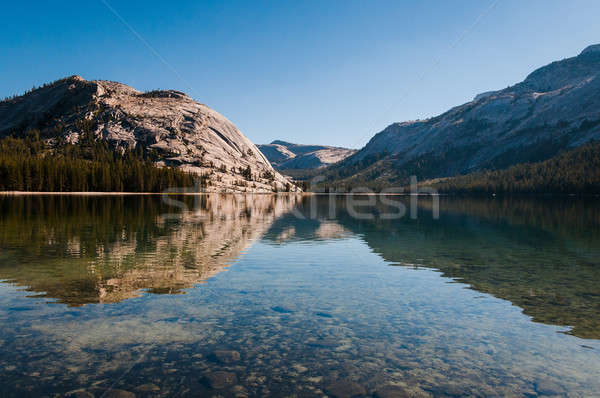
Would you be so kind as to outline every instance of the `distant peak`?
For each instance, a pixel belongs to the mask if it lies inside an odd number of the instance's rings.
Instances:
[[[591,53],[600,52],[600,44],[594,44],[596,45],[591,45],[585,48],[580,54],[581,55]]]

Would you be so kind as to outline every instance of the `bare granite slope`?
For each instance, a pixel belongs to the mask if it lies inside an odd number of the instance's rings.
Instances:
[[[210,183],[207,190],[217,192],[267,192],[287,190],[298,191],[292,182],[274,170],[265,156],[226,118],[212,109],[195,101],[184,93],[175,90],[155,91],[143,93],[121,83],[97,80],[87,81],[78,76],[73,76],[36,89],[22,96],[0,102],[0,136],[21,132],[30,128],[37,128],[47,137],[60,138],[72,143],[77,143],[86,127],[92,131],[96,138],[108,141],[111,146],[121,152],[141,146],[156,153],[156,165],[161,166],[173,166],[191,172],[208,176]]]

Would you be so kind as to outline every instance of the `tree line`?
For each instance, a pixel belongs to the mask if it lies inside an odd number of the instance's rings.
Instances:
[[[152,162],[153,154],[138,146],[133,150],[128,150],[123,153],[111,149],[106,141],[94,139],[92,133],[83,133],[77,144],[62,142],[60,138],[51,143],[40,138],[39,130],[29,130],[22,134],[0,138],[0,191],[48,191],[67,192],[82,191],[160,192],[173,187],[192,187],[197,176],[171,167],[158,167]]]
[[[594,141],[579,147],[562,153],[550,159],[540,162],[518,164],[502,170],[479,172],[447,179],[433,185],[441,192],[446,193],[503,193],[532,194],[600,194],[600,141]]]

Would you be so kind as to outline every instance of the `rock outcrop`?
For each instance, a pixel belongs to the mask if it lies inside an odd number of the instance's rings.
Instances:
[[[28,129],[39,129],[50,141],[59,139],[76,144],[85,132],[91,132],[96,139],[106,140],[114,149],[122,152],[140,147],[153,152],[157,166],[172,166],[207,177],[210,182],[206,190],[216,192],[253,192],[298,191],[291,181],[274,170],[265,156],[226,118],[212,109],[195,101],[184,93],[173,90],[141,92],[121,83],[97,80],[87,81],[78,76],[72,76],[31,91],[22,96],[0,102],[0,137],[9,134],[18,134]]]

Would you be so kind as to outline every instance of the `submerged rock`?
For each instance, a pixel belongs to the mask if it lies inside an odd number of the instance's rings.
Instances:
[[[230,350],[218,350],[213,353],[212,358],[220,362],[225,364],[229,364],[234,363],[240,361],[241,356],[239,352],[238,351]]]
[[[270,308],[272,309],[272,310],[279,313],[286,314],[293,313],[293,310],[283,307],[279,306],[275,306]]]
[[[237,382],[237,377],[234,373],[230,372],[221,371],[217,371],[209,374],[205,376],[206,384],[210,387],[214,389],[221,389],[233,385]]]
[[[364,387],[354,382],[346,380],[339,380],[330,384],[325,387],[325,391],[327,394],[337,398],[342,398],[359,397],[367,395]]]
[[[237,385],[231,388],[231,390],[232,392],[236,398],[244,398],[248,397],[248,392],[246,388],[240,385]]]
[[[91,393],[87,391],[83,390],[79,390],[77,391],[73,391],[66,394],[66,397],[71,398],[94,398],[94,395]]]
[[[393,385],[390,385],[377,389],[374,395],[377,398],[409,398],[410,396],[408,392],[403,388],[399,386]]]
[[[141,392],[149,392],[160,391],[160,388],[156,385],[152,383],[148,383],[139,386],[135,388],[136,391]]]
[[[111,389],[103,396],[106,398],[135,398],[136,396],[135,394],[129,391],[118,389]]]
[[[536,390],[539,394],[552,396],[564,394],[564,389],[557,383],[551,380],[544,379],[537,382],[536,385]]]

